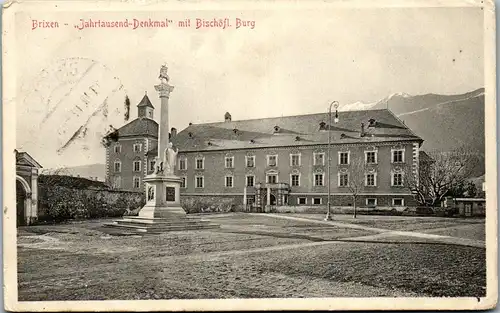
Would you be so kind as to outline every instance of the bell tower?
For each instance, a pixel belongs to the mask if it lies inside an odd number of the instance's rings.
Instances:
[[[138,118],[146,118],[153,119],[154,117],[154,107],[149,99],[147,95],[147,92],[145,92],[145,95],[137,106],[138,110]]]

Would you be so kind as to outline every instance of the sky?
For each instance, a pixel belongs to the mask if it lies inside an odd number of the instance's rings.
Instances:
[[[60,13],[40,12],[21,14],[16,18],[18,86],[16,108],[17,147],[33,155],[45,167],[71,166],[104,162],[104,150],[98,141],[108,126],[119,127],[125,124],[123,99],[128,96],[132,105],[130,117],[137,117],[136,106],[146,92],[155,107],[159,108],[159,98],[154,88],[162,64],[168,64],[171,83],[175,88],[170,97],[169,115],[170,126],[181,130],[191,123],[222,121],[226,111],[231,113],[233,120],[325,112],[330,102],[336,99],[342,105],[358,102],[374,102],[398,91],[414,95],[430,93],[460,94],[484,87],[483,11],[478,8],[422,8],[346,9],[290,11],[194,11],[105,13],[101,12]],[[113,20],[126,18],[172,20],[173,26],[160,29],[76,29],[71,25],[80,24],[79,18]],[[255,28],[201,29],[176,27],[175,22],[190,18],[194,24],[196,18],[212,19],[225,17],[234,24],[235,18],[255,21]],[[105,100],[107,113],[88,120],[85,114],[71,119],[75,105],[92,82],[99,83],[99,95],[90,100],[96,108]],[[54,21],[70,25],[54,29],[32,29],[32,19]],[[87,85],[68,79],[68,62],[74,62]],[[83,124],[85,132],[65,148],[60,149]]]

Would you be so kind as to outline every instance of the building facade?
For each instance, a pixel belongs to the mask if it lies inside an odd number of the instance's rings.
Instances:
[[[158,130],[158,125],[154,119],[154,107],[146,94],[137,106],[138,112],[138,118],[132,121],[106,136],[107,145],[106,148],[106,182],[114,188],[123,190],[134,191],[144,191],[144,186],[143,179],[147,172],[148,166],[146,152],[157,146]]]
[[[233,121],[229,113],[225,113],[223,121],[216,123],[192,124],[177,134],[175,127],[171,130],[170,139],[179,151],[175,174],[182,178],[181,197],[233,198],[235,203],[261,208],[268,206],[325,206],[328,201],[328,183],[330,187],[332,206],[353,207],[353,192],[357,194],[356,207],[404,207],[417,205],[410,189],[410,181],[418,181],[419,150],[423,141],[388,109],[374,110],[340,112],[338,123],[327,125],[328,115],[324,113],[252,120]],[[154,172],[154,159],[157,154],[157,141],[158,125],[153,119],[154,109],[146,94],[138,106],[138,118],[117,130],[114,134],[115,138],[106,149],[107,178],[112,185],[119,189],[140,191],[144,190],[143,177]],[[328,137],[330,137],[330,173],[328,176]]]
[[[254,120],[232,121],[229,113],[224,114],[224,122],[191,125],[171,138],[179,153],[175,174],[183,179],[181,187],[181,197],[234,197],[234,203],[250,205],[261,208],[268,206],[323,206],[327,204],[328,183],[331,191],[331,203],[335,206],[353,206],[353,188],[357,194],[356,207],[401,207],[417,205],[409,188],[409,180],[418,180],[419,149],[423,141],[388,110],[379,110],[339,112],[339,122],[333,125],[326,125],[327,114],[316,114]],[[148,164],[153,162],[157,152],[155,148],[147,152]],[[330,175],[328,175],[328,135],[331,139],[330,152]],[[148,167],[148,173],[152,173],[153,167]]]

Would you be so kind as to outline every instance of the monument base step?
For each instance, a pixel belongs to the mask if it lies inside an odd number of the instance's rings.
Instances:
[[[198,230],[213,229],[220,228],[220,225],[209,222],[209,221],[187,217],[174,219],[154,218],[134,217],[126,217],[120,220],[116,220],[113,222],[104,224],[104,227],[109,228],[120,229],[132,234],[150,233],[155,234],[166,232],[175,231]]]

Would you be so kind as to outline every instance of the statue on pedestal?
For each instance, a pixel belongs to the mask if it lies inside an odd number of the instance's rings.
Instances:
[[[177,161],[178,149],[174,150],[173,145],[170,141],[168,147],[165,151],[164,154],[164,159],[165,173],[169,174],[173,174]]]

